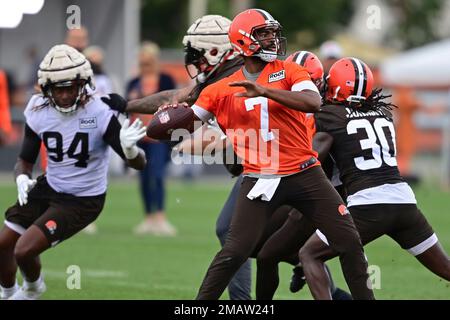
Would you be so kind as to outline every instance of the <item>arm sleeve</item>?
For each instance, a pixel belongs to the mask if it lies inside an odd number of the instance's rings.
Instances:
[[[35,163],[40,151],[41,143],[41,139],[26,123],[24,131],[24,138],[21,151],[19,157],[23,160],[30,163]]]
[[[112,117],[116,118],[117,122],[118,122],[117,118],[112,109],[108,109],[107,112],[103,113],[102,116],[104,117],[102,122],[103,124],[102,131],[101,131],[103,135],[105,134],[111,122]],[[119,132],[121,127],[119,122]]]
[[[124,160],[126,160],[125,156],[120,143],[120,132],[121,126],[116,116],[112,116],[110,119],[109,123],[105,132],[103,135],[103,139],[107,144],[111,146],[114,151]]]
[[[322,132],[324,131],[322,125],[320,117],[320,112],[318,112],[314,114],[314,124],[315,132]]]
[[[314,114],[316,126],[316,132],[325,132],[332,133],[337,130],[343,127],[346,128],[346,119],[345,115],[346,111],[342,106],[329,105],[322,106],[320,111]]]
[[[198,118],[204,122],[206,122],[214,117],[214,114],[199,106],[194,104],[192,107],[191,107],[194,113]]]
[[[205,122],[215,116],[216,104],[217,101],[216,96],[216,91],[213,84],[203,89],[198,98],[192,107],[195,114],[198,118]]]

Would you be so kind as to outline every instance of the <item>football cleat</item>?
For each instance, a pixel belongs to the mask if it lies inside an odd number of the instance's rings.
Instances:
[[[304,287],[306,283],[306,279],[304,275],[303,268],[300,266],[296,266],[293,270],[293,275],[292,275],[289,288],[292,293],[295,293],[299,291]]]
[[[46,286],[44,281],[42,279],[37,286],[36,288],[29,288],[26,283],[10,297],[9,296],[8,300],[38,300],[41,296],[46,290]]]
[[[18,291],[20,290],[20,288],[16,281],[14,286],[10,288],[6,288],[0,287],[0,300],[6,300],[10,298],[12,296]]]

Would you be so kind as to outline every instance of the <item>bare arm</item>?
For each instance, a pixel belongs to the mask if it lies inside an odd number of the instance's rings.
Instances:
[[[243,81],[236,81],[228,84],[233,87],[237,86],[244,87],[247,91],[236,93],[236,96],[243,97],[253,97],[262,96],[273,100],[289,108],[303,112],[312,113],[320,111],[321,99],[318,93],[311,90],[295,91],[283,90],[264,87],[252,81],[245,80]]]
[[[128,102],[127,106],[125,111],[132,113],[153,114],[157,111],[160,106],[179,102],[183,102],[187,100],[191,91],[194,88],[195,84],[179,89],[167,90],[139,99],[132,100]]]
[[[318,152],[318,157],[320,162],[323,162],[326,158],[330,150],[333,143],[333,138],[330,134],[323,132],[319,132],[314,135],[313,142],[313,149]]]
[[[320,96],[315,92],[311,90],[295,91],[280,90],[278,89],[266,88],[266,92],[264,96],[277,102],[289,108],[299,111],[312,113],[320,111],[321,100]]]

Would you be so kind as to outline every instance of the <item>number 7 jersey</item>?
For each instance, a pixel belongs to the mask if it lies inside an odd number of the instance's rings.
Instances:
[[[315,120],[316,132],[325,132],[333,137],[333,143],[330,152],[338,167],[343,182],[349,195],[355,194],[356,192],[385,184],[393,184],[404,182],[400,175],[398,170],[396,156],[395,129],[391,118],[387,116],[381,111],[370,110],[365,112],[355,109],[347,108],[341,105],[326,105],[321,107],[321,111],[315,114]]]
[[[198,99],[192,107],[197,117],[204,121],[215,116],[220,127],[233,144],[235,152],[242,160],[244,168],[244,174],[267,175],[288,175],[301,171],[301,164],[317,155],[311,148],[311,140],[308,130],[305,113],[287,107],[275,101],[262,96],[249,98],[235,96],[236,93],[245,91],[244,87],[229,87],[229,82],[246,80],[242,68],[230,76],[208,86],[202,91]],[[310,79],[309,75],[305,69],[295,63],[276,60],[266,65],[255,82],[265,87],[283,90],[294,91],[311,90],[318,93],[317,89]]]
[[[76,196],[93,196],[105,193],[107,185],[107,172],[109,161],[109,145],[104,141],[103,136],[113,115],[113,111],[98,98],[94,97],[83,107],[79,107],[75,112],[68,115],[64,115],[51,106],[41,107],[46,101],[39,95],[35,95],[30,100],[24,112],[27,124],[39,137],[46,147],[48,163],[46,175],[48,183],[55,191],[72,194]]]

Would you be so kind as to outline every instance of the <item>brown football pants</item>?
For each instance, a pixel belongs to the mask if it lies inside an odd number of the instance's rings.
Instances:
[[[332,248],[338,252],[344,276],[354,299],[374,299],[373,292],[368,286],[367,262],[365,258],[360,238],[352,218],[345,209],[342,199],[329,182],[320,166],[316,166],[294,175],[283,177],[271,201],[263,201],[259,198],[254,200],[247,199],[247,195],[256,182],[256,178],[244,177],[240,190],[236,206],[236,211],[231,222],[229,233],[223,248],[217,253],[209,267],[199,291],[197,298],[202,300],[219,299],[234,274],[238,269],[253,253],[261,238],[273,213],[282,205],[291,205],[306,216],[327,238]]]

